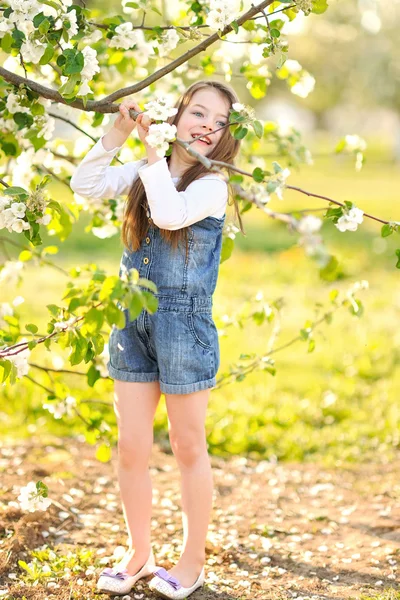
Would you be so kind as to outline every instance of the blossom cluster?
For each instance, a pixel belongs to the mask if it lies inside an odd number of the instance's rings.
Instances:
[[[165,156],[165,154],[169,147],[169,142],[173,141],[176,137],[177,129],[175,125],[171,125],[167,123],[162,123],[158,124],[154,124],[150,125],[148,134],[146,137],[146,141],[150,147],[156,148],[156,154],[161,158]]]
[[[12,197],[4,197],[0,197],[0,229],[6,228],[10,233],[13,232],[21,233],[22,231],[30,229],[30,225],[26,218],[26,211],[28,207],[24,202],[13,201]],[[51,215],[45,214],[46,215],[40,216],[36,219],[36,223],[47,225],[51,222]]]
[[[302,10],[305,15],[309,15],[311,12],[313,8],[313,1],[311,0],[295,0],[295,4],[297,5],[300,10]]]
[[[250,122],[254,120],[256,116],[254,108],[248,105],[245,105],[241,103],[233,103],[232,106],[233,111],[240,113],[240,117],[241,116],[246,118],[246,122]]]
[[[281,68],[277,72],[278,77],[282,79],[289,79],[290,91],[294,94],[305,99],[314,89],[315,85],[315,78],[303,68],[301,64],[297,60],[287,59]]]
[[[303,246],[307,255],[313,257],[322,268],[326,266],[330,259],[330,255],[325,246],[324,245],[322,236],[318,233],[322,225],[322,220],[314,215],[306,215],[297,223],[296,228],[301,235],[298,241],[299,245]]]
[[[77,95],[83,96],[92,92],[88,84],[93,78],[93,77],[96,72],[100,72],[99,64],[97,58],[97,51],[89,46],[86,46],[82,51],[84,58],[84,65],[82,70],[80,74],[81,80],[81,84]]]
[[[24,487],[20,488],[20,493],[18,497],[19,504],[21,509],[25,511],[32,512],[39,510],[45,511],[52,503],[50,499],[43,496],[43,492],[39,490],[35,482],[31,481]]]
[[[7,283],[13,285],[21,281],[21,271],[23,270],[25,263],[21,261],[13,261],[9,260],[4,263],[0,271],[0,283]]]
[[[43,35],[43,43],[36,37],[38,30],[34,25],[33,20],[39,13],[43,12],[44,16],[54,18],[54,22],[53,29],[56,31],[61,29],[63,32],[63,40],[65,35],[70,39],[78,33],[77,16],[75,8],[68,11],[68,7],[72,6],[74,0],[61,0],[59,8],[54,4],[50,5],[41,3],[35,0],[8,0],[9,7],[13,10],[7,18],[0,14],[0,38],[4,34],[13,31],[15,27],[25,35],[25,39],[21,46],[20,52],[24,61],[38,64],[46,49],[47,45],[46,37]]]
[[[54,417],[55,419],[59,419],[65,416],[74,416],[74,408],[77,404],[76,399],[72,396],[67,396],[65,399],[59,402],[44,403],[43,408],[47,409]]]
[[[14,115],[16,113],[25,113],[32,115],[32,102],[27,98],[26,91],[21,89],[16,93],[10,93],[7,95],[6,108],[10,115]],[[46,140],[51,140],[55,126],[55,119],[47,115],[38,114],[33,116],[33,123],[31,127],[38,129],[37,137],[42,137]],[[37,102],[46,108],[50,107],[51,103],[50,99],[38,98]],[[1,123],[2,127],[7,123],[7,119],[2,119]],[[25,127],[20,131],[24,133]],[[12,119],[10,123],[14,123]],[[11,132],[14,128],[12,126]]]
[[[209,11],[206,19],[206,23],[211,29],[222,30],[237,17],[237,3],[233,2],[230,0],[209,0]]]
[[[20,379],[24,376],[28,374],[29,368],[28,359],[30,355],[30,351],[28,347],[26,349],[17,353],[13,354],[7,354],[4,358],[12,362],[17,371],[16,377]],[[22,342],[27,342],[26,338],[24,338],[19,341]],[[3,346],[0,350],[4,349],[8,346]]]
[[[353,205],[351,209],[347,209],[343,208],[343,213],[342,215],[335,224],[338,229],[342,232],[347,231],[356,231],[358,227],[363,221],[363,216],[364,214],[362,210],[358,208]]]
[[[153,100],[149,102],[144,105],[145,109],[144,113],[151,119],[156,121],[160,120],[165,122],[170,116],[174,116],[178,111],[178,109],[169,105],[168,97],[162,96],[158,96]]]

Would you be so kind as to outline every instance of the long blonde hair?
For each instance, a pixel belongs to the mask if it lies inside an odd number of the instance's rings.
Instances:
[[[125,208],[121,234],[123,245],[131,251],[138,250],[149,229],[149,222],[146,214],[147,204],[146,194],[141,178],[137,177],[130,188]],[[168,123],[177,125],[182,114],[196,91],[209,87],[217,90],[228,99],[230,107],[239,100],[234,90],[224,83],[214,80],[204,80],[192,83],[174,106],[179,110],[175,115],[167,119]],[[223,131],[218,143],[207,156],[208,158],[228,163],[233,165],[240,146],[240,140],[234,139],[228,126]],[[179,180],[176,187],[177,191],[184,191],[190,183],[211,172],[199,161],[185,171]],[[175,248],[185,239],[186,243],[186,252],[188,247],[188,227],[175,230],[160,229],[162,237]],[[230,194],[233,198],[236,213],[242,233],[244,232],[238,205],[230,184],[228,183]],[[169,164],[170,156],[166,156],[167,164]],[[226,167],[230,176],[232,171]]]

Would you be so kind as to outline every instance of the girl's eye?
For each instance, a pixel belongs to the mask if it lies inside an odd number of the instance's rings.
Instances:
[[[199,111],[195,111],[192,113],[196,115],[198,114],[202,116],[204,115]],[[225,124],[225,122],[221,122],[221,121],[219,122],[221,126],[224,126]]]

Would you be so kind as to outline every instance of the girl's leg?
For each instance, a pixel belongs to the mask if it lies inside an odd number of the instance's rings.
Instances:
[[[205,562],[205,545],[212,507],[213,489],[213,479],[211,466],[206,444],[205,427],[206,412],[210,393],[210,388],[195,393],[180,395],[166,395],[166,403],[168,415],[170,441],[172,450],[177,460],[181,475],[182,515],[184,533],[183,548],[179,562],[168,572],[180,581],[184,587],[191,587],[198,577]]]
[[[130,575],[135,574],[145,563],[149,555],[151,544],[150,540],[152,501],[152,488],[148,465],[152,450],[153,440],[153,422],[160,396],[159,382],[125,382],[114,380],[114,410],[117,418],[118,430],[118,477],[123,511],[129,538],[129,551],[117,565],[126,567]]]

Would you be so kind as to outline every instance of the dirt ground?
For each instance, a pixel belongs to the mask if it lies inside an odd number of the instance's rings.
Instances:
[[[190,596],[195,600],[273,599],[358,599],[363,595],[375,597],[384,590],[400,591],[396,565],[400,557],[400,463],[360,465],[328,470],[317,465],[259,462],[238,457],[227,460],[211,457],[214,479],[214,509],[207,542],[206,584]],[[94,593],[99,570],[118,561],[112,555],[116,547],[125,545],[127,539],[116,480],[116,449],[110,463],[100,463],[94,457],[95,449],[83,442],[66,440],[43,446],[37,437],[17,446],[0,445],[0,597],[9,599],[48,600],[104,600],[110,597]],[[170,569],[180,556],[182,533],[179,474],[174,456],[167,450],[155,444],[151,462],[153,489],[152,541],[157,564]],[[26,574],[18,565],[18,560],[31,561],[30,551],[49,545],[58,555],[89,549],[93,551],[92,572],[82,572],[67,578],[60,578],[50,587],[48,583],[26,584],[19,579]],[[54,503],[46,512],[24,513],[10,503],[17,500],[20,486],[26,485],[31,480],[45,482]],[[148,579],[141,579],[129,595],[134,600],[155,600],[156,596],[147,587]]]

